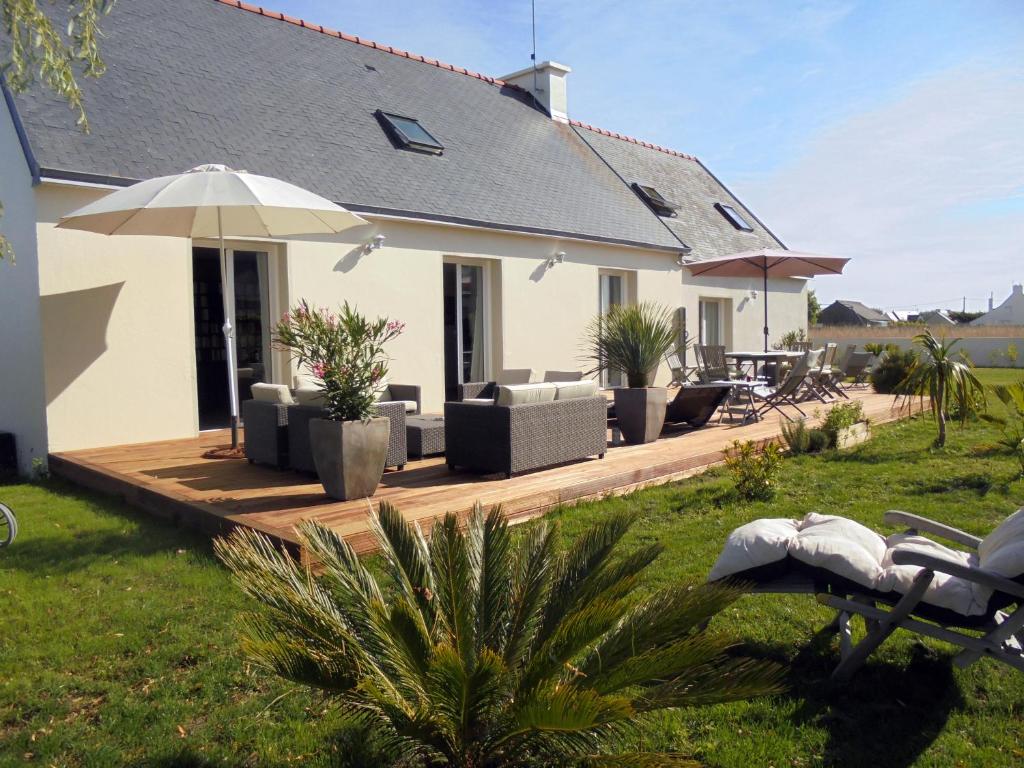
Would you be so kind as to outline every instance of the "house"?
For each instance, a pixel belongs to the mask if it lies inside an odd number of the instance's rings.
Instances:
[[[1010,296],[997,307],[993,308],[991,299],[989,303],[989,311],[971,322],[972,325],[1024,325],[1024,287],[1020,284],[1013,284]]]
[[[820,325],[835,326],[839,325],[884,326],[889,324],[891,320],[884,312],[868,307],[859,301],[847,300],[837,300],[821,310],[818,321]]]
[[[0,264],[0,300],[5,308],[0,347],[4,367],[0,430],[16,433],[22,470],[51,451],[189,437],[226,423],[218,273],[213,242],[154,237],[111,237],[54,228],[60,217],[124,185],[214,162],[296,183],[357,212],[371,223],[332,237],[230,240],[235,266],[239,367],[243,398],[251,380],[291,383],[296,370],[287,355],[271,346],[271,323],[301,298],[332,307],[348,299],[365,313],[403,320],[407,331],[391,345],[391,379],[421,384],[425,411],[438,411],[460,381],[492,379],[505,369],[562,370],[580,366],[582,332],[596,313],[621,302],[655,301],[672,308],[694,337],[742,349],[761,345],[762,307],[751,295],[757,280],[690,278],[683,262],[784,244],[695,157],[569,119],[568,67],[550,61],[498,79],[231,0],[137,0],[116,5],[104,26],[105,76],[84,84],[91,133],[78,131],[72,111],[41,89],[5,99],[0,108],[0,197],[7,209],[0,226],[17,251],[17,265]],[[806,327],[806,280],[770,280],[772,327]]]
[[[956,325],[956,323],[945,310],[927,310],[922,312],[908,315],[908,321],[933,326]]]

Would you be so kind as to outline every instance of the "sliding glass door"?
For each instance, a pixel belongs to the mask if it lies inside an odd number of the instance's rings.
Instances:
[[[599,311],[602,316],[615,306],[621,306],[624,302],[624,280],[622,275],[610,273],[600,273]],[[621,371],[615,370],[604,370],[601,375],[601,385],[606,388],[623,386],[623,376]]]
[[[488,312],[486,283],[487,271],[483,265],[455,262],[443,264],[445,381],[446,399],[456,399],[458,386],[462,383],[488,380],[487,355]]]
[[[223,428],[230,425],[229,395],[225,372],[226,354],[222,328],[224,320],[219,250],[212,248],[194,247],[193,254],[194,319],[199,429]],[[270,315],[269,258],[267,252],[247,251],[228,249],[228,256],[234,270],[234,320],[237,366],[236,371],[239,401],[251,399],[251,384],[270,380]]]

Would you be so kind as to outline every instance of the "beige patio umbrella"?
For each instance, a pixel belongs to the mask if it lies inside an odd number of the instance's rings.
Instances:
[[[685,265],[693,276],[750,277],[761,277],[763,281],[764,307],[764,351],[768,352],[769,338],[768,315],[768,289],[767,282],[769,277],[788,277],[807,278],[819,275],[840,274],[850,259],[840,257],[773,249],[759,249],[691,263]]]
[[[368,222],[355,214],[313,193],[278,179],[233,170],[223,165],[200,165],[185,173],[151,179],[114,192],[61,218],[58,227],[112,235],[172,236],[194,238],[217,238],[219,242],[225,339],[233,448],[238,446],[238,398],[234,335],[234,293],[233,264],[228,264],[224,243],[224,237],[282,237],[305,234],[333,234]]]

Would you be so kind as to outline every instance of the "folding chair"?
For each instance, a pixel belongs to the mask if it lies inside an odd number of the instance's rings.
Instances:
[[[984,539],[925,518],[899,511],[885,512],[884,520],[887,525],[908,526],[905,533],[883,537],[860,524],[840,517],[810,514],[802,520],[758,520],[734,530],[708,579],[753,583],[752,593],[815,593],[819,602],[838,611],[836,619],[829,628],[839,632],[841,661],[831,676],[835,681],[847,680],[898,627],[961,647],[953,662],[962,669],[986,656],[1024,672],[1024,507],[1009,516]],[[864,619],[868,635],[853,645],[849,620],[856,615]],[[969,551],[950,548],[922,536],[924,532],[963,546]]]
[[[801,390],[806,384],[812,363],[816,359],[818,352],[811,350],[800,357],[787,374],[785,379],[775,388],[759,386],[752,389],[751,393],[754,398],[763,402],[756,411],[757,418],[761,418],[772,409],[779,411],[786,419],[792,421],[791,417],[781,409],[782,404],[794,407],[802,416],[806,416],[797,403],[798,397]]]
[[[725,347],[720,345],[697,345],[695,349],[702,383],[709,384],[727,384],[732,387],[731,396],[724,401],[719,412],[719,424],[727,412],[731,417],[738,414],[743,422],[760,418],[752,390],[764,382],[734,378],[725,357]]]

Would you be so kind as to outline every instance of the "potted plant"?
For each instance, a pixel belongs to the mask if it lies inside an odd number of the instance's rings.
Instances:
[[[382,317],[371,321],[345,303],[338,314],[311,306],[304,300],[277,323],[274,335],[275,346],[291,352],[300,365],[313,374],[325,401],[324,417],[310,420],[311,449],[319,478],[328,496],[342,500],[366,497],[373,494],[383,473],[388,448],[390,424],[388,418],[375,415],[374,405],[388,369],[388,360],[384,353],[385,344],[400,334],[405,325]]]
[[[670,309],[653,303],[646,302],[634,305],[615,306],[592,321],[586,332],[587,358],[597,363],[594,372],[619,371],[626,377],[627,387],[614,389],[615,415],[624,439],[630,443],[647,443],[657,439],[664,424],[667,402],[667,389],[650,386],[662,359],[678,346],[678,335],[673,327]]]

